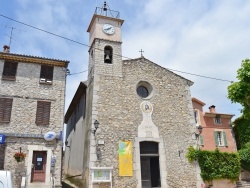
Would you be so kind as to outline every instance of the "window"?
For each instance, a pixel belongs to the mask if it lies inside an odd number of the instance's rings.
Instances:
[[[228,146],[227,143],[226,133],[223,131],[216,131],[215,130],[214,135],[216,146]]]
[[[148,99],[152,97],[154,92],[153,89],[152,85],[146,81],[140,81],[136,86],[136,91],[138,95],[142,98],[146,98]]]
[[[112,47],[108,46],[105,46],[104,51],[104,62],[107,63],[112,64],[113,52],[113,51]]]
[[[12,106],[13,99],[7,98],[0,98],[0,122],[10,122],[10,121]]]
[[[16,79],[16,75],[17,67],[18,63],[15,62],[11,62],[5,61],[4,66],[2,77],[2,79],[7,80],[14,80]]]
[[[216,115],[216,117],[214,119],[215,124],[221,124],[221,119],[219,115]]]
[[[142,86],[139,86],[137,89],[137,94],[143,98],[144,98],[148,97],[149,93],[146,87]]]
[[[199,142],[200,146],[204,146],[204,139],[202,135],[199,135]]]
[[[41,65],[40,79],[40,83],[46,83],[51,84],[53,79],[53,71],[54,67],[50,66]]]
[[[47,125],[49,124],[50,116],[50,112],[51,102],[39,101],[37,101],[37,107],[36,120],[36,124],[39,125]]]
[[[196,109],[195,108],[194,113],[195,123],[200,125],[199,111]]]

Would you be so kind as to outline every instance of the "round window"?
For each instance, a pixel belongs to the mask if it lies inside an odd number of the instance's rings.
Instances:
[[[149,93],[146,87],[142,86],[139,86],[137,89],[137,93],[140,97],[144,98],[148,97]]]
[[[142,98],[146,98],[148,99],[152,97],[153,95],[153,87],[148,82],[144,81],[140,81],[137,85],[136,87],[136,91],[138,95]]]

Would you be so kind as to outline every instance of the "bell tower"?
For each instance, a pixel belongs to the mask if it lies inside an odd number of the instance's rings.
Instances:
[[[89,76],[93,76],[93,74],[115,76],[122,77],[122,52],[121,54],[122,35],[121,28],[124,20],[120,19],[120,14],[118,11],[110,10],[109,6],[108,6],[105,1],[103,7],[97,7],[91,21],[87,31],[90,35],[89,36]]]

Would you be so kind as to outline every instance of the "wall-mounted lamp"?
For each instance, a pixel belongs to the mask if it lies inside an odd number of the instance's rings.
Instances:
[[[96,120],[95,119],[94,125],[95,129],[92,129],[92,134],[93,132],[94,136],[99,126],[99,122]]]
[[[71,147],[69,146],[68,145],[68,141],[66,139],[65,144],[65,146],[67,147]]]
[[[200,124],[197,128],[199,132],[200,133],[196,133],[195,131],[194,135],[195,133],[195,137],[197,140],[202,132],[203,128]]]

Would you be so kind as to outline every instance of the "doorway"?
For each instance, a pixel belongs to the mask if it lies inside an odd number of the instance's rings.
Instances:
[[[33,151],[32,167],[31,178],[31,182],[45,182],[46,169],[47,155],[47,151]]]
[[[5,154],[5,146],[7,145],[3,144],[0,144],[0,170],[4,170],[4,166]]]
[[[140,142],[140,152],[141,168],[141,172],[142,188],[157,188],[161,187],[160,175],[159,156],[158,147],[158,143],[145,141],[146,142]]]

